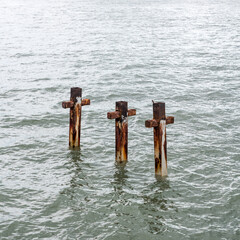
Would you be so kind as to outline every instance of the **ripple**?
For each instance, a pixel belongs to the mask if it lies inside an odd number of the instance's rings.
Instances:
[[[92,1],[43,1],[31,5],[17,1],[3,2],[0,8],[0,33],[2,47],[0,51],[2,60],[0,100],[1,98],[0,145],[1,192],[0,199],[2,209],[0,221],[0,236],[4,239],[135,239],[239,239],[239,125],[239,37],[239,3],[235,0],[228,2],[214,0],[186,1],[142,1],[134,0],[130,2]],[[153,131],[145,128],[145,120],[152,118],[152,100],[166,102],[166,115],[175,116],[175,123],[167,127],[168,151],[168,178],[156,178],[154,174]],[[107,119],[106,113],[115,109],[115,101],[128,101],[128,107],[137,109],[137,115],[128,119],[128,161],[124,167],[115,163],[115,122]],[[82,109],[81,149],[73,152],[68,146],[69,112],[62,109],[61,102],[69,97],[70,87],[82,87],[84,97],[91,99],[91,105]]]

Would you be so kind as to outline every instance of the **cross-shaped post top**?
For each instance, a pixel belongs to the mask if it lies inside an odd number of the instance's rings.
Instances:
[[[128,103],[125,101],[118,101],[120,102],[116,102],[116,111],[112,112],[108,112],[107,114],[107,118],[110,119],[118,119],[124,117],[132,116],[136,115],[136,109],[128,109]]]
[[[71,90],[70,101],[66,101],[62,102],[62,107],[65,108],[73,108],[76,103],[78,103],[82,106],[86,105],[90,105],[90,99],[82,99],[82,88],[74,87],[76,88],[71,88]]]
[[[166,120],[166,124],[173,124],[174,122],[174,118],[175,117],[171,116],[166,117],[165,112],[165,103],[163,102],[153,102],[153,119],[151,120],[146,120],[145,123],[145,127],[150,128],[154,127],[158,127],[161,120]]]

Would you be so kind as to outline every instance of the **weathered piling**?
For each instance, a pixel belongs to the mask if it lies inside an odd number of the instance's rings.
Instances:
[[[110,119],[115,119],[115,158],[117,162],[122,162],[127,161],[128,157],[128,116],[132,116],[137,114],[135,109],[128,109],[128,103],[124,101],[118,101],[120,102],[116,102],[116,107],[114,112],[108,112],[107,114],[107,118]]]
[[[70,116],[69,135],[69,146],[73,148],[79,147],[80,145],[81,124],[81,118],[82,106],[86,105],[90,105],[90,99],[82,99],[82,89],[77,87],[73,88],[71,88],[71,90],[70,101],[68,101],[62,102],[62,107],[65,108],[70,108]]]
[[[145,126],[148,128],[154,128],[154,147],[155,169],[155,174],[157,175],[166,176],[167,174],[167,149],[166,130],[166,125],[174,123],[174,117],[170,116],[166,118],[165,111],[165,103],[161,102],[158,102],[154,103],[153,101],[153,118],[154,119],[145,121]]]

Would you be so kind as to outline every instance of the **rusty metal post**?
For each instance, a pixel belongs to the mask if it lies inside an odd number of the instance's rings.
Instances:
[[[154,131],[154,147],[155,169],[155,174],[157,175],[166,176],[167,174],[167,150],[166,129],[166,125],[169,124],[174,123],[174,117],[171,116],[166,118],[165,111],[165,103],[161,102],[154,103],[153,101],[153,118],[152,120],[148,120],[145,122],[145,126],[149,128],[153,127],[154,128],[153,133]]]
[[[116,102],[116,111],[118,111],[119,112],[121,117],[115,119],[115,141],[116,147],[115,145],[116,153],[116,161],[127,161],[128,151],[128,116],[127,112],[128,108],[128,103],[126,102],[120,101],[122,102]]]
[[[71,88],[71,90],[70,101],[68,101],[62,102],[62,107],[65,108],[70,108],[70,117],[69,136],[69,146],[72,148],[76,148],[80,146],[81,123],[81,118],[82,106],[86,105],[90,105],[90,99],[82,99],[82,90],[81,88],[75,87],[76,88]]]
[[[129,109],[128,111],[128,103],[124,101],[118,101],[120,102],[116,102],[116,105],[115,112],[108,112],[107,117],[109,119],[115,119],[115,158],[117,162],[126,162],[128,158],[128,116],[132,116],[137,114],[135,109]]]

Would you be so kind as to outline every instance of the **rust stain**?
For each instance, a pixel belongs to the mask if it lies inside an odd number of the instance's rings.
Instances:
[[[161,120],[160,123],[161,140],[161,150],[160,148],[161,154],[160,152],[161,156],[161,174],[162,176],[166,176],[167,174],[167,167],[166,150],[166,120]]]
[[[70,114],[69,133],[69,146],[73,148],[79,147],[80,145],[81,125],[81,116],[82,106],[86,105],[90,105],[90,99],[82,99],[82,89],[78,87],[73,87],[75,88],[71,88],[70,97],[70,101],[68,101],[62,102],[62,107],[65,108],[70,108]]]
[[[161,146],[160,141],[160,127],[158,126],[156,127],[154,127],[154,149],[155,165],[155,172],[156,174],[160,174],[161,168],[161,161],[160,146]]]
[[[125,161],[127,160],[128,146],[128,125],[126,121],[120,121],[123,119],[116,119],[116,127],[115,134],[116,152],[116,161],[121,162],[121,161]]]
[[[137,114],[135,109],[129,109],[128,111],[128,103],[125,101],[118,101],[120,102],[116,102],[115,112],[108,112],[107,114],[107,118],[110,119],[115,119],[115,158],[118,163],[122,163],[127,161],[128,155],[128,116],[132,116]]]
[[[163,102],[157,102],[155,103],[154,101],[153,106],[153,117],[156,121],[157,120],[165,119],[165,103]]]
[[[74,102],[70,101],[65,101],[63,102],[62,103],[62,107],[66,109],[66,108],[70,108],[74,106]]]
[[[122,160],[127,161],[128,149],[128,124],[127,119],[126,117],[122,123],[122,137],[121,142],[122,140],[121,147],[122,149],[121,150]]]
[[[132,116],[136,115],[136,109],[129,109],[128,112],[128,116]]]
[[[174,122],[174,117],[172,116],[168,116],[166,119],[166,124],[173,124]]]
[[[70,147],[74,147],[73,148],[81,146],[80,145],[80,138],[81,120],[81,106],[79,103],[75,103],[73,108],[70,109],[70,122],[69,139],[69,143]]]
[[[90,105],[90,99],[82,99],[81,104],[82,106],[89,105]]]
[[[122,117],[121,116],[120,112],[118,111],[114,111],[116,112],[108,112],[107,115],[108,120],[109,119],[114,119]]]
[[[158,121],[154,119],[150,120],[146,120],[145,123],[145,127],[149,128],[156,127],[159,125],[159,121]]]
[[[166,117],[165,112],[165,103],[161,102],[154,102],[153,100],[153,118],[154,119],[145,121],[145,127],[149,128],[153,127],[154,131],[154,149],[155,169],[156,175],[166,176],[167,174],[167,150],[166,129],[166,125],[174,123],[174,117],[172,116]]]
[[[166,164],[167,164],[167,143],[166,134],[166,130],[164,133],[164,144],[163,142],[164,148],[164,152]]]
[[[160,175],[161,173],[161,166],[162,168],[161,164],[161,160],[159,158],[155,158],[155,174]]]
[[[119,119],[116,119],[115,122],[115,143],[116,147],[115,145],[116,157],[116,161],[121,161],[121,153],[120,149],[121,145],[121,128]]]
[[[127,116],[128,112],[127,108],[127,102],[121,101],[120,102],[116,102],[116,111],[111,113],[112,114],[107,116],[115,118],[115,135],[116,153],[116,161],[120,162],[127,161],[128,149],[128,129]]]

